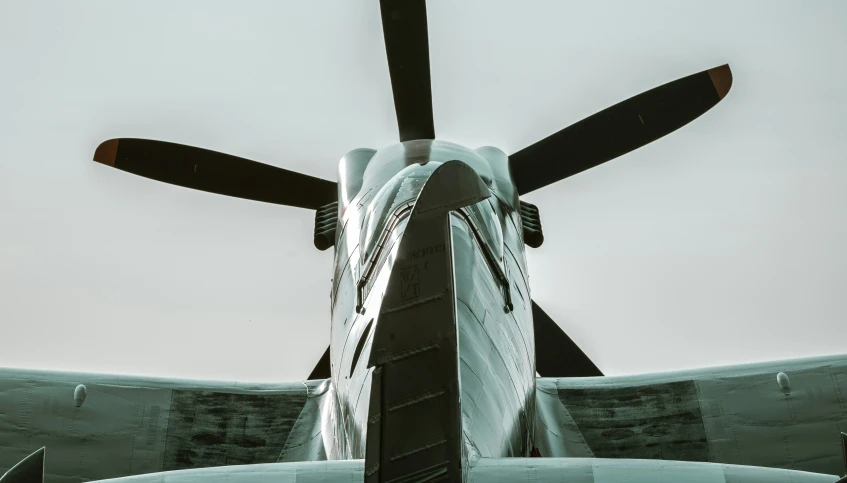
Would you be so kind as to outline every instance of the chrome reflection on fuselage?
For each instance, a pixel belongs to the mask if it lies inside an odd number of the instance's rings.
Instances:
[[[393,145],[379,150],[359,149],[346,154],[339,164],[339,222],[331,296],[332,317],[331,364],[334,400],[331,411],[334,434],[329,459],[364,458],[371,370],[367,367],[374,331],[397,250],[414,203],[433,171],[446,161],[459,160],[474,169],[493,195],[488,199],[452,213],[454,276],[459,346],[463,433],[469,455],[497,457],[528,455],[533,443],[535,376],[531,312],[518,197],[509,173],[508,158],[501,150],[489,147],[473,150],[445,141],[419,140]]]

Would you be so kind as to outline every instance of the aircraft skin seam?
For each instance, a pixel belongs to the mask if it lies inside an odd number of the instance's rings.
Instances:
[[[431,399],[439,397],[444,395],[446,391],[443,389],[440,390],[427,392],[390,406],[388,406],[388,411],[391,412],[416,404],[427,401]]]

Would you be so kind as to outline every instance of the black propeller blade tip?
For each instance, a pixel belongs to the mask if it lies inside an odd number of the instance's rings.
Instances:
[[[102,143],[96,148],[93,160],[99,163],[114,167],[116,155],[118,150],[119,140],[117,139],[110,139]]]
[[[711,80],[719,99],[722,100],[727,95],[731,88],[733,79],[731,70],[728,64],[724,64],[724,65],[708,70],[708,74]]]

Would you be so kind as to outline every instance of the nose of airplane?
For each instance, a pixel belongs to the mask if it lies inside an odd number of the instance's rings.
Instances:
[[[340,160],[338,170],[339,208],[343,219],[348,207],[354,200],[359,207],[364,206],[374,199],[384,186],[402,172],[406,175],[415,175],[405,169],[415,165],[424,166],[430,163],[443,163],[453,160],[462,161],[476,172],[489,188],[508,204],[516,204],[517,197],[509,169],[508,156],[500,149],[486,146],[474,150],[451,142],[427,139],[408,141],[391,145],[378,150],[368,149],[357,149],[349,152]]]

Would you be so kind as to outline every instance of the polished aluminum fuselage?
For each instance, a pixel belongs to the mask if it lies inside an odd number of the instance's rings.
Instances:
[[[435,168],[456,159],[472,167],[490,192],[489,199],[449,212],[450,242],[446,247],[421,247],[422,252],[443,249],[452,251],[452,282],[455,308],[454,313],[458,341],[461,423],[466,458],[528,456],[533,447],[535,412],[535,364],[531,305],[518,199],[509,171],[507,155],[495,148],[469,149],[444,141],[422,140],[397,144],[378,151],[362,149],[348,153],[339,164],[339,217],[331,295],[332,319],[331,368],[334,397],[329,413],[332,439],[329,459],[364,458],[373,368],[368,363],[388,280],[415,201]],[[403,289],[415,290],[414,284]]]

